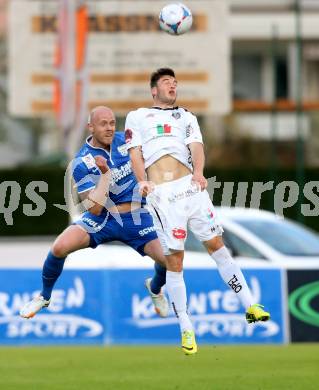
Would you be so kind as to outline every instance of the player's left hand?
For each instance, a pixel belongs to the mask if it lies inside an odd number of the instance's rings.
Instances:
[[[196,184],[200,189],[202,191],[207,188],[208,183],[207,182],[206,178],[204,177],[202,173],[198,173],[194,172],[192,178],[192,183]]]

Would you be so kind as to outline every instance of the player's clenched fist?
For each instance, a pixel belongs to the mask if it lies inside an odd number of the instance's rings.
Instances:
[[[104,175],[109,169],[106,159],[102,156],[95,156],[94,158],[97,166]]]
[[[154,190],[155,184],[153,182],[149,181],[142,181],[140,182],[139,183],[139,192],[141,196],[145,197]]]
[[[202,191],[207,188],[208,183],[207,182],[206,178],[200,173],[198,173],[194,172],[192,178],[192,183],[193,183],[198,186],[201,191]]]

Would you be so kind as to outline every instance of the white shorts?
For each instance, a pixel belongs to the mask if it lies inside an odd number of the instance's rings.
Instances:
[[[164,254],[170,254],[172,250],[184,250],[184,244],[187,237],[187,228],[191,230],[199,241],[206,241],[211,239],[216,236],[222,236],[223,230],[218,219],[213,205],[206,190],[202,191],[194,184],[191,181],[193,175],[188,175],[177,180],[157,185],[154,190],[147,198],[149,209],[153,217],[155,227],[160,241],[163,248]]]

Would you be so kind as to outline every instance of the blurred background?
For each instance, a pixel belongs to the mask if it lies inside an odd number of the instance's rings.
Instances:
[[[166,0],[0,0],[0,362],[0,388],[101,389],[175,389],[192,384],[197,389],[219,389],[255,387],[269,389],[316,389],[318,381],[318,344],[280,346],[292,342],[319,342],[319,0],[184,0],[193,13],[193,29],[182,36],[170,36],[159,29],[158,15]],[[241,266],[256,302],[261,302],[271,314],[271,321],[248,325],[238,299],[221,279],[215,265],[192,235],[188,236],[184,275],[188,293],[188,307],[199,344],[204,344],[195,360],[181,359],[176,347],[181,340],[176,318],[172,310],[167,318],[158,318],[142,281],[152,275],[153,263],[127,247],[116,244],[81,250],[68,256],[63,274],[56,284],[50,306],[28,321],[19,317],[19,309],[40,292],[42,264],[54,239],[70,222],[65,193],[68,182],[65,178],[66,166],[87,136],[86,122],[89,112],[95,105],[107,105],[116,113],[118,131],[124,130],[125,116],[132,109],[152,104],[148,83],[150,72],[162,66],[174,67],[179,83],[178,104],[198,115],[205,142],[206,160],[205,176],[221,183],[211,196],[223,222],[225,243]],[[139,348],[67,348],[69,344],[83,345],[138,344]],[[247,209],[258,204],[259,195],[252,190],[255,182],[275,184],[260,195],[260,210]],[[296,222],[275,215],[275,196],[287,204],[282,213]],[[140,348],[146,344],[158,344],[158,348]],[[21,345],[38,345],[42,348],[20,348]],[[46,349],[47,343],[64,348]],[[238,204],[245,208],[224,207]],[[308,191],[303,192],[304,185],[309,182]],[[233,344],[226,348],[215,344]],[[174,344],[171,349],[162,344]]]
[[[157,20],[158,14],[165,1],[70,1],[0,0],[0,181],[16,180],[22,188],[19,205],[14,211],[14,224],[7,226],[2,217],[0,235],[57,234],[68,222],[68,214],[52,206],[64,203],[63,178],[67,163],[86,136],[86,120],[89,110],[98,103],[110,106],[117,114],[119,130],[123,130],[125,115],[130,109],[151,104],[148,86],[149,73],[158,67],[168,65],[174,68],[180,81],[179,104],[186,107],[198,115],[205,139],[207,177],[216,176],[219,182],[235,181],[254,182],[294,180],[303,188],[305,182],[318,180],[319,155],[319,5],[317,0],[263,0],[187,1],[194,14],[193,31],[183,36],[173,37],[159,30]],[[46,211],[38,217],[24,217],[23,208],[26,185],[35,180],[46,180],[49,191],[42,195],[46,202]],[[318,217],[303,217],[300,209],[304,200],[301,189],[298,203],[284,211],[286,215],[319,231]],[[273,211],[274,190],[262,195],[261,207]],[[214,193],[214,204],[221,204],[223,186]],[[2,204],[10,200],[10,187],[3,187]]]

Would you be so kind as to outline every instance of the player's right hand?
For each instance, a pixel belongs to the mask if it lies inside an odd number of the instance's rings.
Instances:
[[[149,181],[143,181],[139,182],[139,192],[141,196],[145,197],[154,190],[155,186],[155,184],[153,182]]]
[[[109,165],[108,167],[106,159],[102,156],[95,156],[94,158],[97,166],[104,175],[109,169]]]

